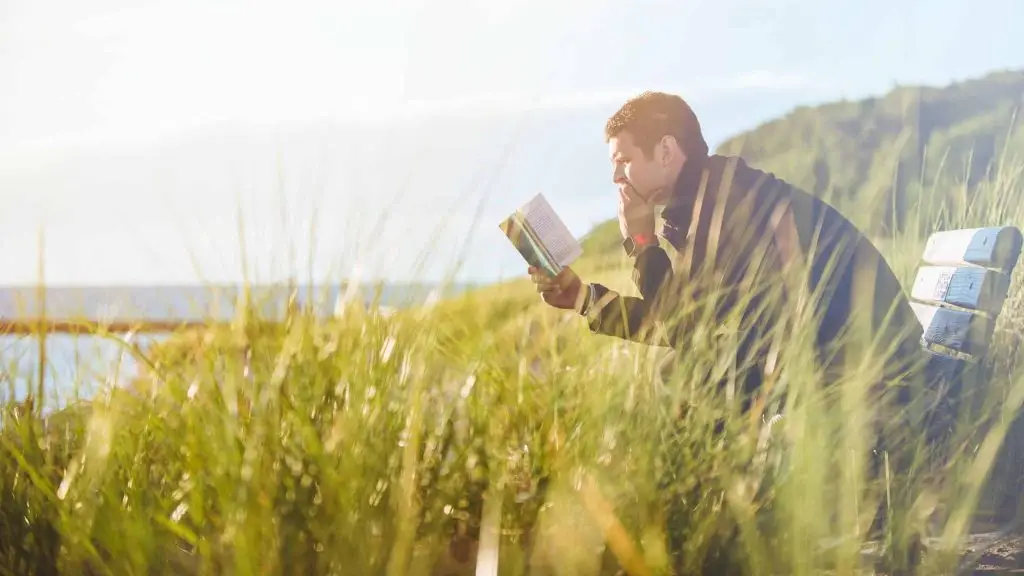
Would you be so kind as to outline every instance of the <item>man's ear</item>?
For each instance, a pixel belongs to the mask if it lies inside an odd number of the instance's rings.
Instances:
[[[662,166],[666,167],[670,165],[677,157],[682,155],[681,149],[673,135],[664,135],[658,143],[659,153]]]

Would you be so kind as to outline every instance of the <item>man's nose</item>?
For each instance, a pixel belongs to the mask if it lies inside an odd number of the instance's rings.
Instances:
[[[616,184],[621,185],[626,182],[626,178],[623,170],[621,166],[617,166],[613,172],[613,182]]]

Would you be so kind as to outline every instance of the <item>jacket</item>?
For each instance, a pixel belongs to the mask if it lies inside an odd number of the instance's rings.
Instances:
[[[837,367],[840,360],[862,358],[863,351],[871,346],[890,345],[891,355],[883,365],[887,375],[901,373],[920,358],[922,330],[896,275],[870,240],[832,206],[769,173],[752,168],[739,158],[716,155],[688,159],[663,211],[659,245],[642,250],[634,262],[633,279],[640,296],[622,295],[601,284],[591,284],[591,305],[586,315],[591,332],[659,346],[671,346],[678,352],[692,347],[696,326],[709,325],[739,333],[739,355],[748,356],[764,370],[773,337],[778,339],[784,331],[772,330],[786,317],[784,309],[804,311],[816,329],[814,343],[818,359],[827,370]],[[852,346],[860,346],[855,355],[850,352]]]

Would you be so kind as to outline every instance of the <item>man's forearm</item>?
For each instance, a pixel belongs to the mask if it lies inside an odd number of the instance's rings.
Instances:
[[[661,247],[651,247],[644,250],[637,258],[633,271],[633,280],[641,294],[640,298],[621,295],[600,284],[591,284],[586,287],[587,293],[578,312],[587,317],[589,327],[592,332],[621,338],[632,341],[656,345],[669,345],[662,335],[656,334],[656,312],[653,305],[661,288],[671,276],[671,269],[669,259]]]
[[[671,277],[671,263],[668,256],[663,248],[659,246],[650,246],[642,251],[636,258],[633,268],[632,278],[643,299],[652,301],[656,298],[661,288]]]
[[[654,325],[649,302],[641,298],[622,295],[600,284],[591,284],[588,286],[590,297],[590,305],[581,312],[587,319],[589,329],[594,333],[612,336],[636,342],[654,344],[660,339],[654,336]]]

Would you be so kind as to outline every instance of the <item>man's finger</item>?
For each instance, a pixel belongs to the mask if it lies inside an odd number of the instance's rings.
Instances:
[[[556,276],[553,276],[546,272],[538,272],[531,276],[532,280],[536,283],[557,284],[564,284],[570,277],[571,271],[564,271]]]
[[[550,281],[544,281],[542,282],[538,282],[537,285],[539,289],[550,290],[556,289],[560,287],[558,283]]]
[[[626,207],[634,206],[641,210],[647,209],[650,204],[647,198],[638,193],[635,188],[630,186],[620,190],[620,194]]]
[[[623,217],[630,221],[649,218],[653,213],[652,209],[648,206],[639,203],[626,206],[620,216]]]
[[[563,284],[556,279],[548,277],[544,277],[536,281],[536,284],[541,287],[550,288],[554,288],[559,287]]]
[[[625,203],[635,203],[639,201],[642,202],[643,198],[632,185],[628,185],[620,188],[620,196]]]

